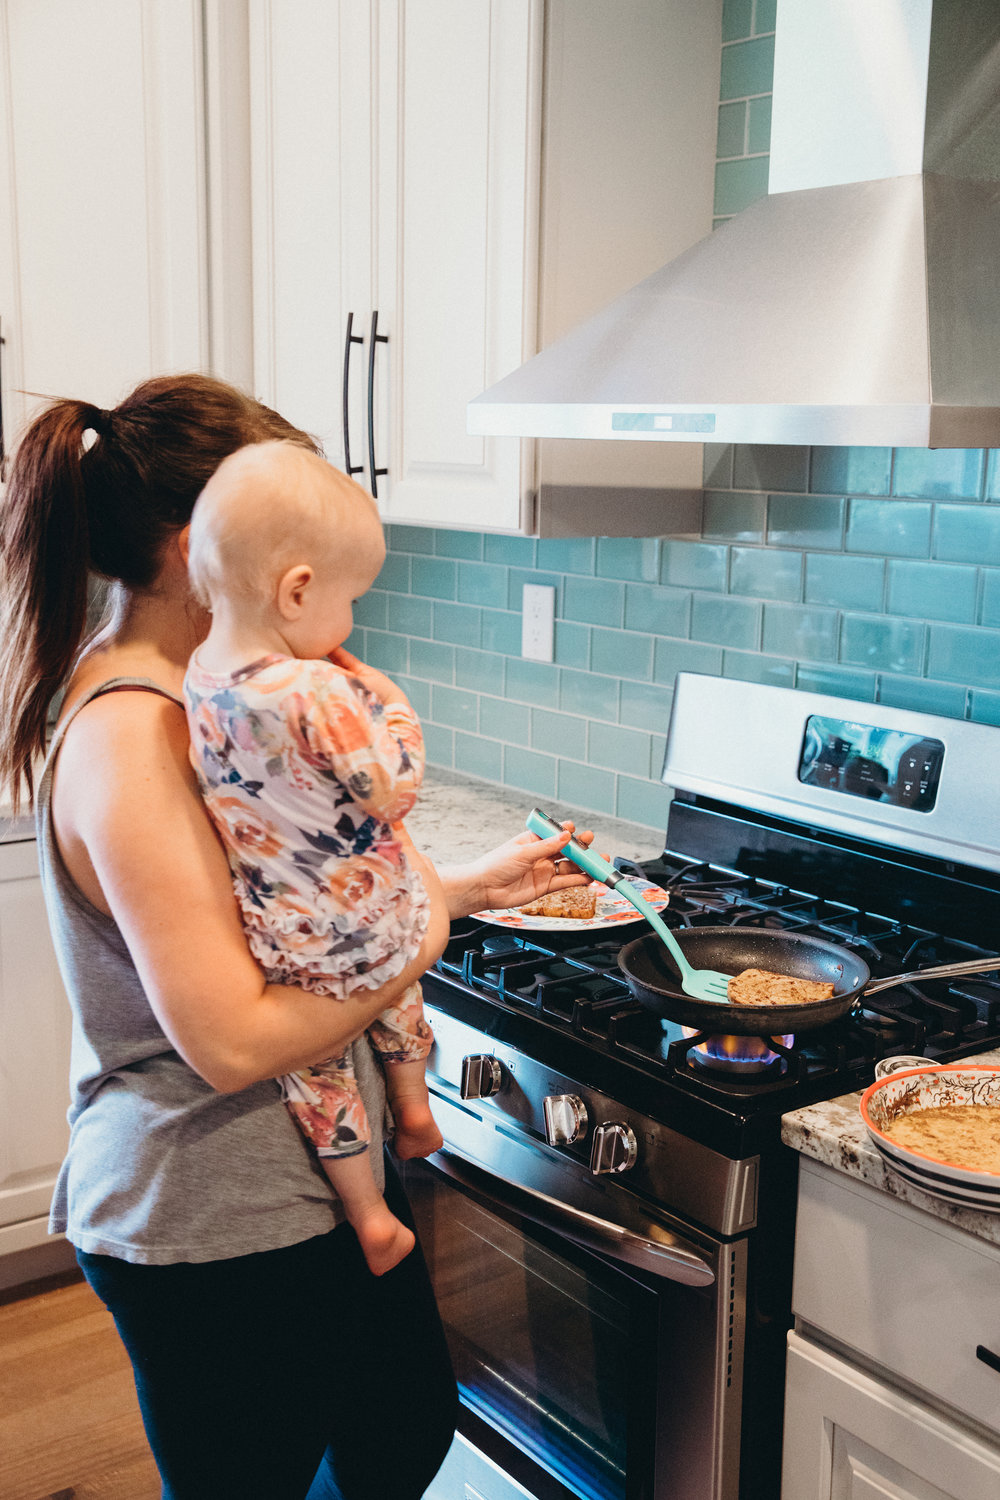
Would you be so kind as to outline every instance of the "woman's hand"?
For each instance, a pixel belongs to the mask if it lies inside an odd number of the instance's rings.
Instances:
[[[503,908],[525,904],[549,892],[587,884],[591,878],[570,861],[559,857],[571,833],[585,847],[592,843],[594,835],[588,830],[577,834],[573,822],[563,822],[563,833],[542,840],[526,830],[471,865],[439,868],[452,920],[486,908]]]

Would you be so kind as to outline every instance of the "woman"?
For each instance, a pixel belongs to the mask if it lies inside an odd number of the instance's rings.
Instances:
[[[431,923],[420,955],[389,985],[339,1001],[264,981],[244,942],[225,857],[206,818],[189,763],[181,687],[185,664],[208,624],[188,589],[185,533],[196,496],[223,457],[245,444],[277,437],[314,444],[265,407],[219,381],[192,375],[149,380],[111,412],[77,401],[57,401],[33,422],[17,448],[0,521],[2,628],[0,781],[17,801],[22,781],[35,801],[41,863],[53,934],[74,1013],[70,1147],[54,1197],[52,1228],[67,1231],[88,1280],[109,1307],[132,1360],[144,1422],[169,1500],[333,1500],[417,1500],[451,1443],[456,1406],[454,1380],[420,1250],[380,1280],[371,1277],[331,1190],[292,1126],[273,1080],[350,1045],[372,1132],[375,1168],[385,1092],[362,1032],[442,952],[450,919],[488,905],[512,905],[582,880],[558,855],[562,839],[517,838],[474,866],[428,874]],[[91,573],[117,581],[113,619],[81,652]],[[65,697],[45,769],[36,777],[51,698],[65,682]],[[397,1213],[409,1214],[390,1167],[384,1188]]]

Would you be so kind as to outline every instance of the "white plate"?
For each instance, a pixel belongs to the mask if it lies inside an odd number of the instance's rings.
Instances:
[[[489,909],[475,913],[472,917],[485,922],[523,931],[571,931],[609,928],[643,920],[640,914],[625,897],[599,884],[596,914],[592,919],[570,918],[559,918],[525,915],[521,908]],[[632,879],[628,883],[657,911],[662,911],[668,905],[669,897],[667,892],[649,882]]]

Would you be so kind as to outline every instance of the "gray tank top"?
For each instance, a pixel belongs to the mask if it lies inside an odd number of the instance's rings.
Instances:
[[[73,883],[57,849],[51,810],[52,773],[67,727],[87,702],[111,689],[145,689],[180,702],[146,678],[115,678],[100,685],[78,703],[56,731],[37,790],[36,819],[40,867],[53,940],[72,1009],[70,1144],[55,1189],[49,1227],[85,1251],[148,1264],[218,1260],[288,1246],[329,1230],[344,1216],[325,1176],[282,1103],[277,1082],[264,1081],[235,1094],[219,1094],[184,1062],[165,1037],[147,1000],[122,935],[113,920],[91,905]],[[385,1098],[382,1076],[365,1037],[353,1044],[354,1067],[371,1126],[371,1165],[379,1186],[383,1186],[382,1138]]]

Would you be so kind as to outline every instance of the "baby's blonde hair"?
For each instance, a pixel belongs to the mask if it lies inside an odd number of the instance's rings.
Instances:
[[[189,573],[195,597],[209,609],[220,596],[264,600],[287,569],[301,562],[330,562],[331,556],[344,555],[358,534],[360,523],[377,517],[371,496],[350,478],[310,450],[291,441],[269,441],[243,447],[225,459],[202,490],[193,511],[190,534]]]

